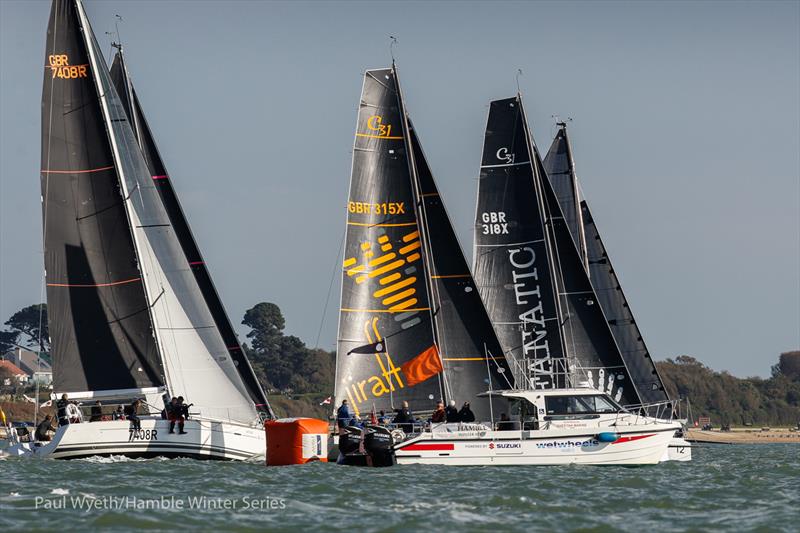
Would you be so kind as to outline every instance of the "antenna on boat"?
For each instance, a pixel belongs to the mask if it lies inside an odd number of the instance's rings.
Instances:
[[[392,61],[393,65],[395,61],[394,52],[394,47],[398,42],[397,38],[395,36],[391,35],[389,36],[390,40],[390,54]]]
[[[567,116],[566,120],[561,120],[559,114],[555,114],[550,116],[555,120],[555,125],[559,127],[566,127],[568,123],[573,121],[572,117]]]
[[[122,22],[123,20],[121,16],[115,13],[116,20],[115,21],[115,31],[113,32],[106,31],[105,34],[111,38],[111,46],[116,49],[120,52],[122,52],[122,47],[120,34],[119,29],[119,22]],[[113,39],[116,37],[116,40]]]
[[[515,77],[516,84],[518,92],[518,94],[521,94],[521,92],[519,80],[520,76],[524,74],[521,68],[518,68]]]

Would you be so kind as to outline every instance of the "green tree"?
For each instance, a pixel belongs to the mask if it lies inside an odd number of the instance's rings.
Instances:
[[[302,340],[297,337],[284,334],[285,320],[278,306],[272,303],[261,302],[245,312],[242,324],[251,328],[247,335],[252,344],[246,349],[258,377],[273,388],[281,390],[290,389],[296,393],[316,393],[332,391],[335,368],[335,357],[333,353],[322,350],[308,348]]]
[[[5,323],[8,328],[4,331],[0,331],[0,348],[4,352],[9,351],[17,347],[37,350],[41,352],[48,353],[50,349],[47,310],[47,305],[43,303],[26,307],[13,314]]]

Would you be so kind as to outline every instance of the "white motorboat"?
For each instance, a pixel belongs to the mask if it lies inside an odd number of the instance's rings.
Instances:
[[[608,395],[592,388],[546,390],[507,390],[488,393],[494,398],[507,400],[510,405],[511,418],[494,424],[434,424],[430,430],[395,445],[397,464],[486,465],[548,465],[571,464],[606,465],[642,465],[659,463],[667,452],[674,433],[681,427],[678,422],[653,418],[624,410]]]

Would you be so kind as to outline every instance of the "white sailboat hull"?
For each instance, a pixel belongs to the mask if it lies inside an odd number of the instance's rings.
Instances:
[[[600,442],[597,432],[588,433],[584,430],[551,430],[519,432],[515,431],[487,431],[482,435],[438,435],[434,432],[426,433],[396,446],[395,450],[398,464],[429,464],[466,466],[473,465],[550,465],[573,464],[600,465],[642,465],[659,463],[666,453],[676,427],[669,424],[648,424],[640,426],[628,426],[618,432],[618,438],[612,442]]]
[[[74,424],[59,427],[51,441],[36,444],[30,443],[17,443],[7,449],[6,454],[13,455],[59,459],[74,459],[95,456],[124,456],[133,458],[174,457],[189,457],[199,459],[246,460],[264,457],[266,452],[266,441],[264,429],[227,422],[191,419],[185,422],[185,434],[169,433],[169,421],[160,419],[141,419],[141,430],[133,431],[128,421],[108,421]]]

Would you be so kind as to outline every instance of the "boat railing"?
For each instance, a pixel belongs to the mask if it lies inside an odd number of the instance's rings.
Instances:
[[[666,420],[679,420],[679,410],[676,405],[680,401],[664,400],[666,401],[652,402],[638,404],[626,405],[617,414],[617,420],[622,416],[630,417],[633,416],[633,424],[640,425],[662,423]]]

